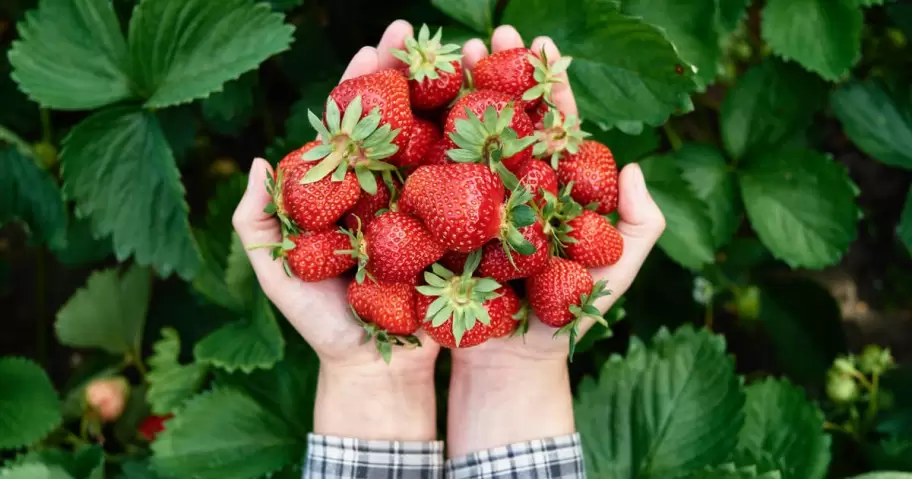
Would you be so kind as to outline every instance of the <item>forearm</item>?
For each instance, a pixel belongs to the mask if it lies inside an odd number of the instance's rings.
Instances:
[[[389,368],[381,369],[359,370],[348,367],[320,366],[314,417],[314,433],[322,435],[362,439],[396,441],[431,441],[436,439],[436,408],[432,368],[426,371],[404,373]]]
[[[448,431],[448,457],[457,457],[474,452],[515,443],[572,434],[575,430],[568,371],[565,361],[530,362],[508,367],[498,365],[494,360],[486,364],[454,362],[449,400]]]

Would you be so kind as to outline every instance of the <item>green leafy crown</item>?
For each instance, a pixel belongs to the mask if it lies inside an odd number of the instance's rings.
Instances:
[[[391,50],[392,55],[409,66],[409,78],[420,82],[426,79],[438,79],[440,71],[452,74],[456,72],[452,64],[455,61],[461,61],[462,55],[458,53],[460,46],[456,44],[448,44],[444,45],[441,43],[442,29],[438,29],[434,36],[430,37],[428,26],[423,24],[419,31],[418,38],[410,37],[405,40],[405,50],[395,49]]]
[[[549,107],[543,118],[543,128],[534,132],[536,143],[533,149],[533,155],[538,158],[550,158],[551,167],[557,170],[559,161],[565,152],[572,154],[578,153],[579,147],[585,139],[591,135],[580,128],[579,118],[575,115],[568,115],[562,120],[559,111],[555,108]]]
[[[573,58],[564,56],[559,59],[550,65],[545,51],[543,47],[540,52],[540,57],[533,54],[528,54],[528,59],[535,69],[533,74],[535,79],[538,84],[523,93],[522,99],[528,101],[534,100],[541,97],[550,104],[553,85],[564,82],[559,76],[566,72]]]
[[[558,196],[543,190],[544,203],[540,211],[544,226],[544,232],[549,239],[550,249],[550,254],[554,256],[562,256],[567,245],[576,243],[576,239],[570,236],[570,232],[574,229],[567,223],[582,214],[584,208],[571,197],[573,182],[571,182],[561,189]]]
[[[386,363],[389,364],[392,357],[392,350],[393,346],[399,346],[407,348],[422,347],[420,339],[413,335],[398,335],[392,334],[375,324],[367,322],[361,318],[350,304],[349,306],[352,316],[359,325],[364,329],[365,333],[362,344],[374,340],[378,351]]]
[[[582,319],[586,317],[590,317],[594,319],[599,323],[607,328],[611,327],[599,310],[594,306],[594,302],[598,299],[611,294],[611,291],[607,289],[607,280],[600,280],[595,283],[591,292],[580,294],[580,305],[572,304],[569,309],[575,318],[571,322],[557,330],[553,336],[556,337],[565,334],[569,334],[569,358],[571,363],[574,355],[577,338],[579,334],[579,324]]]

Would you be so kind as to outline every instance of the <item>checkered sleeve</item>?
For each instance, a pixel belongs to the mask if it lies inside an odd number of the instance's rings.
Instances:
[[[439,479],[443,477],[444,460],[443,455],[444,445],[442,441],[412,442],[365,440],[310,434],[308,438],[308,446],[303,479]]]
[[[570,435],[513,444],[475,453],[446,461],[446,479],[492,479],[515,478],[562,479],[585,479],[584,462],[579,433]]]

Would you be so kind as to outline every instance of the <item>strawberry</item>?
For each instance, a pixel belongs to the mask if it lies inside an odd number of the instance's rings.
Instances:
[[[581,130],[578,118],[574,115],[566,116],[555,108],[547,108],[542,117],[540,124],[536,124],[534,135],[536,139],[536,143],[533,149],[533,155],[537,158],[549,160],[552,168],[557,169],[559,160],[567,155],[578,153],[579,147],[590,134]]]
[[[533,130],[542,130],[545,128],[544,123],[544,118],[546,114],[551,108],[547,103],[541,102],[534,108],[527,110],[527,113],[533,125]],[[562,123],[565,118],[563,113],[558,111]]]
[[[439,259],[444,253],[444,249],[417,218],[404,213],[390,211],[375,217],[362,232],[346,232],[350,240],[347,250],[340,248],[339,254],[346,254],[358,261],[359,269],[357,276],[358,282],[362,282],[365,274],[381,282],[415,284],[421,271]]]
[[[491,338],[498,338],[508,336],[516,330],[520,323],[521,313],[521,302],[518,296],[510,286],[506,285],[495,291],[500,297],[488,302],[487,308],[491,321]]]
[[[545,324],[559,329],[558,334],[569,333],[570,339],[570,356],[572,357],[581,318],[591,317],[607,326],[603,317],[593,304],[595,300],[610,293],[605,289],[606,281],[594,283],[589,271],[578,262],[556,257],[551,259],[546,267],[538,273],[526,279],[526,291],[532,309],[541,321]]]
[[[300,161],[303,154],[322,143],[321,141],[316,140],[307,143],[303,146],[287,154],[277,165],[277,169],[286,170],[294,164]]]
[[[455,44],[441,45],[442,29],[438,29],[432,38],[426,25],[421,25],[417,39],[413,37],[405,39],[405,50],[392,49],[392,55],[406,64],[401,70],[407,78],[412,108],[423,110],[431,110],[447,104],[454,99],[459,92],[463,81],[461,62],[460,46]]]
[[[618,170],[611,151],[605,146],[595,141],[585,140],[579,148],[578,153],[566,156],[560,163],[557,171],[560,184],[565,185],[572,182],[573,186],[571,194],[574,200],[585,206],[593,203],[597,204],[595,211],[601,214],[607,214],[612,212],[617,208],[618,196]]]
[[[286,169],[280,169],[275,181],[281,186],[272,189],[273,205],[282,205],[275,210],[287,231],[294,233],[301,229],[309,231],[318,231],[328,228],[334,223],[348,210],[357,203],[360,193],[357,179],[353,173],[347,171],[339,182],[327,177],[311,183],[300,183],[315,166],[311,163],[299,161],[293,163]]]
[[[464,253],[453,251],[447,251],[438,262],[451,271],[462,271],[469,254],[470,253]]]
[[[441,132],[438,126],[429,121],[416,117],[412,128],[410,134],[409,142],[406,148],[402,153],[398,166],[417,166],[421,164],[426,154],[430,148],[441,140]]]
[[[407,147],[414,120],[408,97],[408,83],[402,74],[393,69],[385,69],[375,73],[343,81],[329,94],[322,122],[312,111],[308,112],[309,121],[321,138],[322,143],[301,156],[302,161],[320,161],[301,181],[305,183],[315,182],[330,175],[334,181],[340,181],[346,171],[353,170],[362,189],[372,194],[377,191],[376,177],[370,172],[394,170],[399,164],[402,152]]]
[[[481,278],[472,276],[481,261],[481,251],[475,251],[469,255],[462,273],[458,275],[438,264],[433,264],[431,272],[425,272],[424,277],[427,284],[418,287],[417,315],[424,320],[422,326],[435,341],[447,348],[465,348],[481,344],[491,336],[493,320],[504,321],[498,316],[505,315],[512,316],[519,308],[518,302],[502,298],[502,294],[495,292],[505,287],[490,278]]]
[[[517,108],[528,109],[536,107],[543,97],[550,102],[552,86],[561,81],[555,77],[566,71],[571,61],[570,57],[562,57],[551,66],[543,50],[537,54],[526,48],[514,48],[495,53],[480,60],[473,71],[475,85],[479,90],[486,89],[502,92],[511,96],[517,103]]]
[[[421,323],[416,313],[416,301],[417,295],[414,286],[408,284],[376,282],[370,281],[359,283],[353,280],[348,286],[348,301],[357,319],[365,329],[368,340],[374,339],[378,350],[386,362],[390,361],[393,345],[408,346],[420,345],[418,339],[412,336],[419,328]]]
[[[507,281],[528,277],[543,269],[549,260],[548,243],[548,238],[545,234],[541,223],[536,222],[531,225],[518,229],[523,237],[535,247],[534,253],[527,255],[520,255],[508,254],[501,243],[496,241],[487,243],[483,248],[483,253],[481,263],[479,267],[479,274],[486,277],[490,277],[499,282],[503,283]]]
[[[372,195],[362,190],[359,199],[355,204],[343,217],[343,223],[347,229],[354,230],[365,227],[372,221],[380,210],[390,207],[392,198],[390,187],[385,180],[378,184],[378,189],[376,194]],[[390,177],[389,181],[395,190],[395,184]]]
[[[356,265],[356,261],[349,256],[339,255],[334,252],[351,246],[347,235],[334,230],[324,230],[317,232],[303,232],[286,237],[281,244],[250,245],[247,249],[270,247],[274,258],[283,257],[283,267],[289,276],[293,275],[307,282],[316,282],[339,276],[344,272]]]
[[[465,163],[486,163],[501,176],[505,175],[501,165],[510,171],[514,171],[530,158],[532,153],[531,144],[535,142],[531,121],[523,110],[514,108],[511,97],[507,94],[490,90],[480,90],[468,94],[456,102],[447,117],[443,133],[457,148],[451,150],[447,153],[454,161]],[[515,187],[505,179],[505,184],[509,190]]]
[[[519,168],[516,172],[519,181],[529,192],[533,194],[535,203],[541,206],[544,201],[543,192],[547,192],[555,195],[558,193],[558,182],[557,173],[546,163],[537,159],[530,159]]]
[[[569,231],[568,236],[574,240],[566,244],[565,251],[568,258],[588,268],[600,267],[614,264],[619,260],[623,251],[623,238],[614,226],[604,217],[590,210],[584,210],[580,215],[568,221]]]
[[[147,416],[142,422],[138,428],[138,432],[141,437],[150,442],[154,441],[158,434],[165,430],[165,422],[174,417],[173,414],[169,413],[161,416],[155,415]]]
[[[405,182],[399,204],[401,211],[413,211],[424,223],[433,236],[447,249],[466,253],[476,250],[492,239],[499,239],[521,254],[534,254],[534,248],[517,229],[535,222],[535,212],[526,204],[533,196],[523,188],[518,188],[504,204],[505,193],[501,181],[485,165],[460,163],[449,165],[428,165],[419,167]]]
[[[448,157],[447,152],[452,146],[448,140],[443,138],[438,141],[429,147],[420,163],[422,165],[440,165],[453,163],[453,161]]]

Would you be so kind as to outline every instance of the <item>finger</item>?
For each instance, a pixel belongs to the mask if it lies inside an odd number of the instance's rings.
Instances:
[[[495,29],[493,33],[491,43],[493,52],[498,52],[514,48],[520,48],[524,47],[523,39],[515,28],[509,25],[502,25]]]
[[[578,115],[577,106],[566,73],[562,73],[556,77],[562,81],[552,86],[552,100],[559,110],[566,115]],[[540,36],[533,41],[531,49],[538,56],[543,48],[550,65],[556,61],[561,58],[560,52],[551,38],[544,36]]]
[[[265,208],[271,200],[265,184],[267,177],[272,174],[271,166],[265,159],[257,158],[253,162],[249,176],[247,188],[233,215],[232,222],[242,244],[247,248],[254,245],[274,244],[282,242],[282,235],[279,223],[273,216],[264,212]],[[271,248],[265,247],[246,251],[260,283],[265,291],[272,289],[266,286],[285,280],[290,280],[285,273],[279,261],[274,261],[271,255]]]
[[[412,25],[404,20],[396,20],[389,25],[383,35],[377,47],[378,59],[378,69],[392,68],[402,65],[402,62],[397,59],[392,55],[391,50],[396,49],[400,50],[405,48],[405,39],[414,35]]]
[[[368,74],[378,71],[378,53],[376,49],[372,47],[364,47],[357,52],[350,62],[342,76],[341,81]]]
[[[470,71],[474,70],[475,66],[480,60],[488,55],[488,51],[487,48],[482,40],[475,38],[477,39],[472,39],[466,42],[463,47],[463,69]]]
[[[627,290],[665,228],[665,219],[661,211],[647,190],[642,171],[638,164],[629,164],[621,172],[619,178],[619,201],[618,212],[620,217],[617,227],[623,238],[623,252],[619,261],[613,265],[591,270],[594,281],[608,280],[607,288],[611,290],[611,294],[596,301],[595,306],[604,313]],[[581,336],[595,321],[587,317],[580,327]]]

